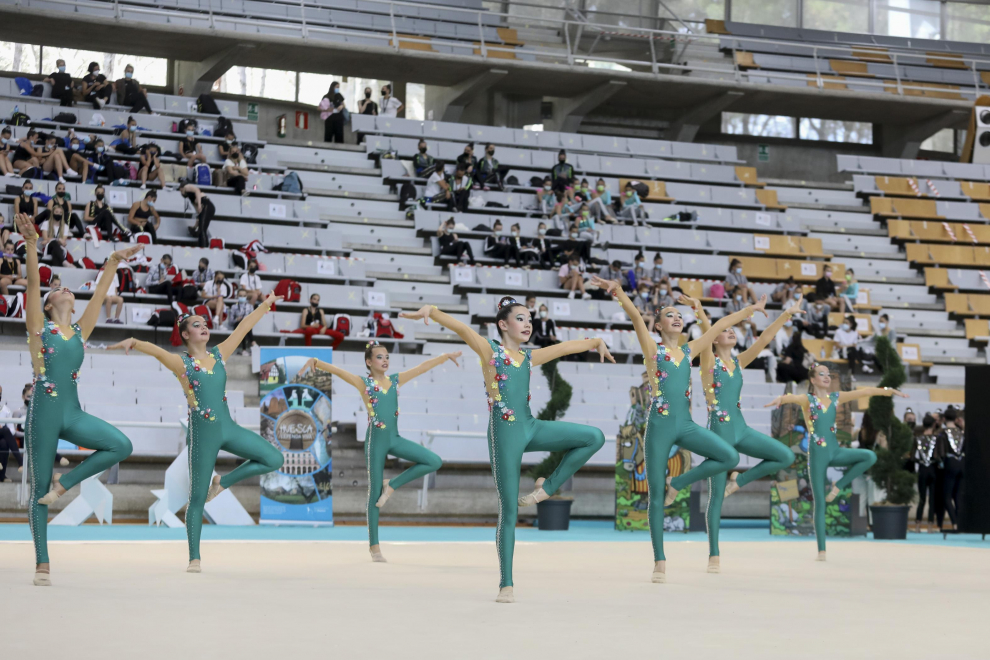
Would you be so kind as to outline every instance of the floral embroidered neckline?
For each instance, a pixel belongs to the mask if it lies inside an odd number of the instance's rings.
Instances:
[[[530,371],[532,368],[531,353],[527,351],[521,351],[523,357],[518,362],[509,355],[502,344],[492,339],[491,345],[493,350],[493,355],[489,362],[489,366],[494,367],[495,371],[494,380],[487,386],[493,391],[489,392],[486,388],[486,393],[490,414],[497,408],[496,414],[500,416],[504,422],[516,422],[515,411],[502,402],[502,396],[500,390],[504,388],[509,378],[508,374],[499,370],[511,366],[517,368],[521,367],[525,362],[529,362]],[[527,396],[527,402],[531,400],[531,391]]]
[[[682,351],[682,358],[680,362],[676,362],[669,354],[666,346],[662,343],[657,343],[656,368],[653,380],[656,394],[653,398],[653,405],[658,413],[664,416],[669,416],[669,402],[665,400],[663,384],[669,375],[665,368],[664,363],[673,363],[676,368],[685,360],[690,358],[690,349],[687,344]],[[684,396],[690,401],[692,392],[691,382],[689,378],[688,386]],[[648,364],[648,358],[644,357],[644,364]]]
[[[730,373],[726,364],[719,357],[715,355],[714,366],[710,372],[712,376],[712,384],[706,393],[712,395],[708,407],[709,414],[715,416],[720,423],[725,423],[730,421],[730,415],[727,411],[718,407],[719,401],[718,397],[720,388],[722,387],[721,374],[726,373],[730,379],[738,372],[739,366],[737,358],[733,358],[734,368]],[[737,401],[737,408],[741,410],[741,401]]]
[[[366,387],[365,392],[368,397],[368,423],[377,428],[382,429],[386,428],[386,424],[381,420],[376,411],[379,402],[378,393],[385,394],[392,390],[391,378],[389,389],[384,389],[371,375],[363,378]],[[395,415],[398,418],[399,412],[397,407]]]
[[[809,403],[808,420],[808,430],[810,438],[819,446],[824,447],[828,445],[824,437],[815,433],[815,423],[818,419],[818,413],[824,414],[828,410],[833,408],[839,393],[830,393],[827,398],[830,405],[829,408],[825,408],[822,404],[820,399],[815,395],[808,393],[807,396]],[[830,430],[832,434],[836,434],[836,427],[831,425]]]
[[[202,373],[213,375],[217,364],[224,364],[218,348],[214,347],[210,352],[214,358],[214,365],[210,370],[203,367],[199,359],[193,357],[187,352],[183,353],[188,362],[185,371],[179,379],[185,381],[187,388],[187,399],[190,395],[195,403],[190,405],[190,416],[194,413],[198,416],[201,415],[204,420],[211,422],[216,421],[215,412],[210,408],[201,409],[197,393],[200,387],[200,382],[197,374]],[[228,399],[225,391],[222,401],[225,405]]]

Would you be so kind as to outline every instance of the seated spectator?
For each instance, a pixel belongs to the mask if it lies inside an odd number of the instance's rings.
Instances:
[[[453,196],[451,193],[450,186],[446,180],[445,165],[442,161],[436,160],[434,172],[429,175],[424,193],[424,197],[419,200],[420,205],[425,207],[426,205],[443,203],[447,204],[448,208],[452,208],[453,204]]]
[[[567,155],[565,150],[561,149],[558,154],[558,163],[551,169],[550,176],[552,183],[553,190],[569,202],[574,201],[574,192],[575,170],[567,161]]]
[[[627,279],[629,283],[630,290],[638,290],[640,284],[644,283],[652,285],[652,281],[646,268],[645,256],[641,251],[634,256],[634,264],[627,274]]]
[[[7,480],[6,471],[9,465],[11,455],[16,460],[21,470],[23,470],[23,460],[20,449],[15,436],[16,430],[16,426],[12,423],[0,424],[0,484]],[[3,394],[2,387],[0,387],[0,417],[5,418],[12,418],[14,415],[11,410],[3,400]]]
[[[892,344],[896,344],[898,339],[897,334],[891,323],[889,316],[885,313],[878,317],[876,336],[885,336]]]
[[[793,275],[788,277],[785,281],[780,283],[776,286],[771,294],[771,300],[778,303],[784,304],[793,298],[796,293],[800,294],[801,290],[800,286],[796,284]]]
[[[449,199],[450,203],[450,210],[457,212],[467,212],[469,200],[472,187],[471,179],[466,173],[461,165],[456,166],[454,174],[449,178],[448,183],[449,189],[451,194]]]
[[[857,322],[855,316],[849,315],[844,320],[840,327],[834,333],[833,340],[838,348],[841,356],[848,360],[851,374],[855,374],[857,364],[861,364],[862,372],[868,374],[874,371],[863,360],[863,354],[858,346],[860,339],[857,329]]]
[[[859,285],[853,269],[849,268],[845,270],[845,283],[840,298],[844,305],[843,311],[851,313],[855,312],[855,306],[857,302],[859,291]]]
[[[569,259],[566,263],[562,264],[558,272],[558,280],[561,288],[569,291],[568,298],[575,299],[576,291],[580,291],[582,295],[582,299],[591,299],[590,294],[585,289],[583,269],[580,258],[576,255],[571,255]]]
[[[726,290],[728,297],[724,307],[726,314],[733,314],[747,307],[744,294],[739,286],[735,288]]]
[[[35,223],[40,223],[42,240],[65,237],[70,231],[74,237],[80,238],[85,234],[85,229],[79,216],[73,212],[70,200],[67,195],[65,183],[60,182],[55,185],[55,194],[48,202],[44,211],[38,214],[35,219]]]
[[[304,335],[304,342],[306,346],[312,346],[312,336],[323,334],[332,338],[331,346],[336,349],[344,339],[343,334],[329,327],[324,312],[320,307],[320,294],[311,294],[309,301],[310,305],[302,311],[300,321],[300,328],[295,331]]]
[[[197,270],[193,272],[192,279],[197,288],[202,288],[206,283],[211,282],[214,278],[214,271],[209,266],[209,260],[206,258],[201,258],[199,261]]]
[[[198,163],[208,164],[208,162],[201,145],[197,138],[197,123],[193,120],[189,120],[186,125],[185,130],[185,136],[179,142],[179,155],[181,160],[185,160],[188,168],[192,168]]]
[[[242,288],[237,291],[236,302],[229,308],[226,324],[229,330],[235,329],[240,322],[254,310],[254,306],[249,300],[249,292]],[[253,328],[245,336],[240,345],[238,353],[242,355],[247,353],[252,345],[256,345],[253,335]]]
[[[537,191],[537,197],[539,204],[540,211],[544,216],[548,216],[555,211],[558,201],[557,193],[553,190],[551,178],[548,176],[543,179],[542,188]]]
[[[87,157],[88,153],[87,146],[88,139],[81,138],[71,131],[67,139],[68,143],[68,149],[62,153],[67,154],[69,169],[67,171],[77,171],[83,182],[90,181],[90,172],[91,162]]]
[[[535,323],[535,322],[538,317],[538,309],[536,303],[536,297],[533,295],[526,295],[526,303],[525,305],[530,314],[531,322]]]
[[[732,328],[738,340],[735,351],[742,352],[752,347],[758,340],[760,333],[752,319],[746,319]],[[777,371],[777,356],[768,348],[763,348],[747,368],[761,369],[765,371],[767,378],[771,383],[774,379]]]
[[[107,291],[105,299],[105,305],[106,323],[111,324],[123,324],[120,318],[123,309],[124,299],[119,293],[118,284],[118,277],[112,278],[109,289]],[[101,268],[95,278],[98,282],[105,269]],[[115,305],[116,307],[116,313],[112,312]]]
[[[327,94],[321,100],[319,104],[320,116],[325,123],[324,141],[330,143],[335,142],[339,144],[344,142],[344,130],[346,105],[344,97],[339,91],[340,84],[333,80]]]
[[[381,94],[380,115],[387,117],[397,117],[399,112],[404,108],[403,103],[398,99],[393,96],[392,89],[392,85],[386,83],[381,90]]]
[[[510,228],[510,234],[508,241],[511,250],[519,253],[524,265],[529,266],[538,261],[538,257],[529,247],[529,241],[521,236],[521,225],[515,222]]]
[[[466,174],[473,179],[477,171],[478,160],[474,153],[474,143],[468,143],[465,147],[462,154],[457,157],[456,164],[462,166]]]
[[[157,192],[149,189],[142,200],[133,203],[128,215],[128,229],[133,234],[144,232],[149,233],[153,242],[157,242],[157,231],[161,223],[161,219],[155,207],[157,199]]]
[[[196,223],[189,230],[190,234],[198,238],[198,246],[202,248],[209,248],[209,226],[215,214],[215,207],[209,197],[203,193],[197,185],[186,181],[179,187],[179,193],[192,204],[196,212]]]
[[[795,322],[796,319],[793,318],[786,321],[781,329],[776,333],[770,346],[778,358],[782,357],[785,349],[791,343],[793,336],[799,332]]]
[[[668,279],[663,278],[655,285],[656,299],[656,309],[662,309],[671,306],[675,306],[682,292],[675,296]]]
[[[469,265],[474,265],[475,261],[471,245],[466,241],[460,240],[455,231],[456,224],[454,218],[450,218],[440,225],[437,232],[440,251],[440,255],[445,256],[455,256],[459,262],[466,254]]]
[[[140,148],[140,161],[139,176],[141,183],[140,190],[146,190],[148,179],[157,178],[160,186],[165,188],[165,181],[160,159],[160,150],[157,144],[151,143]]]
[[[485,149],[485,154],[478,164],[475,176],[476,183],[486,191],[493,189],[500,190],[504,189],[503,183],[501,178],[500,167],[498,160],[494,158],[495,148],[493,144],[487,143]]]
[[[83,151],[82,156],[88,160],[93,173],[92,180],[96,181],[98,177],[109,182],[114,178],[114,171],[113,158],[107,150],[104,140],[101,138],[97,138],[88,143],[89,148]]]
[[[138,143],[139,133],[136,120],[131,116],[129,116],[126,123],[126,128],[121,131],[119,139],[114,146],[115,152],[131,155],[138,153]]]
[[[0,132],[0,175],[11,177],[16,176],[13,164],[13,159],[17,142],[12,138],[12,128],[5,126]]]
[[[557,201],[554,208],[554,216],[553,221],[556,229],[564,233],[571,227],[584,202],[580,194],[575,194],[570,200],[564,193],[555,193]]]
[[[155,115],[147,98],[147,91],[134,77],[134,67],[129,64],[125,68],[124,77],[116,82],[118,103],[125,106],[131,106],[130,113],[136,114],[143,110],[150,114]]]
[[[506,236],[503,235],[503,226],[501,221],[496,219],[492,228],[492,235],[485,238],[484,254],[489,258],[500,259],[507,265],[511,258],[517,267],[520,266],[520,255],[519,250],[515,243],[511,243]]]
[[[589,207],[596,220],[608,223],[613,223],[617,222],[614,211],[612,207],[612,199],[610,191],[606,187],[604,179],[598,178],[595,189],[590,192],[590,198]]]
[[[557,248],[556,253],[557,259],[562,263],[566,263],[572,255],[577,257],[584,263],[590,263],[591,259],[590,254],[591,242],[586,240],[581,240],[576,226],[573,225],[568,228],[567,239],[560,243]]]
[[[243,156],[238,145],[234,143],[231,147],[228,157],[224,162],[224,169],[227,179],[227,186],[233,188],[236,192],[242,196],[246,196],[248,192],[246,188],[249,172],[246,160]]]
[[[67,107],[73,106],[74,100],[72,82],[72,78],[70,74],[66,72],[66,62],[62,59],[57,59],[56,64],[57,70],[42,80],[52,86],[51,94],[51,98],[60,99],[60,106]]]
[[[657,309],[656,301],[650,284],[646,282],[641,282],[637,288],[636,294],[633,298],[633,302],[636,307],[641,313],[644,318],[653,318]]]
[[[646,213],[638,194],[631,183],[627,183],[624,190],[624,194],[621,200],[621,208],[619,212],[618,218],[625,221],[630,221],[634,224],[646,224]]]
[[[55,172],[60,183],[65,183],[64,176],[76,177],[79,174],[70,168],[64,150],[57,146],[57,137],[53,134],[48,134],[45,138],[44,145],[41,152],[40,163],[41,169],[47,174]]]
[[[364,98],[358,102],[358,111],[360,114],[378,116],[378,104],[373,101],[371,97],[372,95],[372,91],[371,87],[366,87],[364,90]]]
[[[8,287],[12,285],[27,287],[27,281],[24,277],[22,261],[15,252],[15,246],[12,240],[6,239],[3,246],[2,256],[0,256],[0,295],[9,295]]]
[[[541,268],[551,268],[555,260],[555,251],[546,237],[547,233],[546,223],[540,222],[537,229],[537,238],[524,241],[524,246],[521,251],[527,262],[536,265]]]
[[[600,278],[607,281],[615,281],[619,283],[623,290],[628,292],[632,290],[628,276],[622,270],[622,263],[618,260],[613,260],[610,264],[603,267],[599,274]]]
[[[180,274],[179,269],[173,265],[171,254],[164,254],[156,265],[149,270],[144,286],[149,294],[166,295],[170,307],[173,301],[180,297],[182,286],[175,281]]]
[[[224,137],[224,141],[218,145],[218,153],[220,157],[225,160],[229,157],[230,151],[231,149],[237,142],[236,136],[232,129],[227,131],[226,135]]]
[[[792,335],[789,343],[783,349],[777,364],[776,378],[777,382],[785,383],[790,382],[800,383],[808,378],[809,372],[805,364],[808,353],[803,344],[802,332],[797,329]]]
[[[257,274],[259,267],[256,259],[249,259],[247,265],[247,272],[241,275],[239,283],[239,288],[245,291],[249,302],[253,308],[263,296],[261,278]]]
[[[588,205],[583,203],[576,218],[579,237],[582,240],[588,240],[597,243],[599,239],[599,233],[596,229],[594,219],[591,215]]]
[[[726,277],[724,286],[727,292],[731,291],[742,296],[742,301],[747,304],[756,304],[756,297],[746,277],[743,272],[742,262],[738,259],[732,259],[729,267],[729,271]]]
[[[579,181],[575,180],[575,194],[581,194],[583,200],[590,200],[591,194],[590,186],[589,182],[587,178],[583,178]]]
[[[86,225],[97,227],[105,239],[109,240],[114,236],[115,230],[118,230],[122,237],[129,237],[130,233],[116,218],[105,198],[105,189],[103,185],[98,185],[94,190],[94,199],[87,204],[84,219]]]
[[[216,325],[223,323],[225,316],[225,300],[231,297],[233,292],[233,288],[229,283],[225,281],[225,274],[221,271],[217,271],[214,275],[213,280],[205,282],[200,290],[200,295],[206,305],[212,313]]]
[[[559,343],[556,333],[556,327],[554,321],[549,316],[548,308],[545,304],[541,304],[536,317],[533,321],[533,343],[540,347],[544,347]]]
[[[39,145],[40,136],[37,130],[33,128],[29,128],[24,138],[18,141],[12,157],[12,164],[15,169],[20,171],[21,176],[27,176],[29,169],[41,167],[41,162],[44,154]]]
[[[101,110],[110,100],[112,95],[113,89],[112,85],[101,72],[99,63],[95,62],[91,62],[88,67],[88,74],[82,78],[82,92],[84,100],[92,104],[95,110]]]
[[[815,282],[815,293],[818,299],[828,306],[834,311],[841,311],[842,303],[838,297],[835,284],[832,279],[832,270],[831,266],[825,266],[822,277]]]
[[[806,300],[807,308],[806,318],[802,320],[799,326],[802,330],[816,338],[820,339],[824,338],[828,328],[828,321],[829,307],[814,294],[810,294]]]
[[[428,147],[426,140],[420,140],[418,144],[418,152],[413,158],[413,165],[415,176],[425,178],[430,176],[433,172],[436,166],[434,158],[427,153]]]
[[[657,252],[654,257],[653,263],[653,267],[649,274],[649,277],[652,282],[657,283],[669,279],[669,274],[663,267],[663,258],[660,252]]]

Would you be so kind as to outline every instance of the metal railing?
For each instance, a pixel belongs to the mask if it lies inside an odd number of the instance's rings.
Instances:
[[[464,24],[477,27],[476,41],[402,34],[395,20],[407,18],[404,8],[420,10],[424,5],[400,0],[362,0],[366,5],[381,6],[380,14],[390,16],[391,30],[340,28],[314,24],[306,15],[306,11],[321,8],[310,0],[279,0],[278,4],[300,7],[300,19],[259,19],[217,13],[211,8],[200,11],[184,8],[166,10],[128,3],[121,0],[45,0],[46,12],[53,5],[65,5],[68,11],[85,15],[77,10],[88,7],[103,9],[112,4],[116,21],[131,17],[154,16],[169,19],[177,15],[200,15],[211,30],[216,28],[217,22],[249,27],[258,35],[264,35],[266,27],[284,38],[286,29],[297,28],[299,38],[310,41],[358,37],[380,41],[381,46],[399,52],[403,44],[438,46],[452,50],[452,56],[490,61],[504,65],[508,56],[573,67],[589,67],[595,64],[617,65],[638,74],[671,75],[714,74],[724,76],[742,84],[759,84],[760,80],[750,80],[751,76],[772,76],[774,80],[810,83],[822,90],[839,78],[869,92],[895,93],[899,96],[952,92],[956,90],[935,88],[932,84],[902,79],[900,65],[927,64],[932,55],[922,49],[888,48],[879,52],[894,66],[895,79],[846,76],[832,71],[828,59],[870,60],[862,58],[863,45],[825,45],[741,36],[696,34],[637,27],[622,27],[620,32],[612,25],[564,19],[526,18],[529,27],[546,27],[560,32],[562,41],[559,47],[545,45],[514,45],[490,42],[485,36],[484,16],[498,16],[508,27],[516,17],[507,13],[436,5],[436,9],[465,15]],[[739,50],[733,43],[731,61],[723,67],[686,64],[658,59],[656,41],[682,45],[681,54],[690,44],[720,48],[722,38],[736,39],[745,43],[795,47],[806,50],[814,63],[815,74],[757,69],[754,73],[738,64],[736,55]],[[643,42],[642,54],[623,57],[601,55],[584,52],[581,45],[584,36],[605,35],[610,38]],[[946,58],[963,65],[972,73],[973,86],[959,89],[981,94],[980,64],[990,70],[990,58],[959,57],[946,52]],[[0,0],[0,4],[30,7],[31,0]],[[243,41],[246,32],[237,31],[237,37]],[[613,71],[617,77],[623,75],[623,71]]]

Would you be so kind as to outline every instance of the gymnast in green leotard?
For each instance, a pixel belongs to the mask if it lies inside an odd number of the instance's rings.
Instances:
[[[365,360],[370,376],[360,377],[333,365],[311,358],[300,371],[300,376],[313,369],[329,372],[356,388],[361,394],[368,413],[368,425],[365,441],[365,450],[368,484],[367,514],[370,550],[373,562],[386,562],[381,552],[378,535],[379,510],[386,502],[395,489],[438,470],[442,466],[440,457],[420,444],[401,437],[398,431],[398,388],[413,379],[440,365],[449,359],[456,365],[461,352],[447,353],[431,358],[408,370],[388,376],[387,372],[389,365],[389,352],[375,340],[366,347]],[[383,479],[385,463],[389,454],[413,464],[394,479]]]
[[[772,407],[787,404],[797,404],[801,406],[809,434],[808,467],[814,501],[814,524],[818,547],[818,561],[826,561],[825,502],[830,502],[858,476],[867,471],[876,461],[876,455],[870,450],[839,447],[836,437],[836,406],[856,399],[877,396],[908,396],[893,388],[865,388],[852,391],[830,392],[831,376],[828,367],[817,363],[810,372],[810,393],[779,396],[765,407]],[[826,470],[834,466],[845,466],[849,468],[838,482],[834,483],[829,493],[825,496]]]
[[[737,341],[736,334],[730,326],[715,337],[712,351],[703,351],[701,358],[701,376],[708,406],[708,423],[711,430],[742,454],[763,459],[758,465],[742,473],[732,472],[727,482],[726,471],[709,477],[709,499],[706,511],[706,519],[710,549],[708,573],[720,573],[720,564],[718,540],[722,504],[724,499],[749,482],[775,473],[790,466],[796,460],[793,451],[782,443],[748,427],[743,417],[740,400],[743,384],[743,370],[755,359],[793,315],[802,313],[799,296],[793,305],[782,313],[762,333],[754,344],[733,359],[731,352]],[[702,330],[707,331],[710,326],[706,315],[702,312],[698,316]]]
[[[696,424],[691,417],[691,356],[698,351],[711,350],[711,341],[721,332],[759,311],[763,312],[766,302],[766,295],[756,304],[721,319],[699,338],[679,346],[683,325],[682,314],[673,306],[657,310],[655,328],[659,330],[661,342],[656,344],[640,313],[618,283],[594,277],[592,283],[617,298],[632,322],[643,352],[647,373],[653,375],[650,381],[653,398],[645,432],[645,459],[649,492],[648,518],[655,560],[652,582],[665,583],[665,556],[663,550],[663,507],[673,502],[679,490],[699,480],[729,470],[737,464],[739,457],[737,451],[716,434]],[[701,464],[674,478],[666,477],[668,455],[675,444],[707,458]],[[678,302],[692,307],[696,314],[703,314],[700,303],[683,295]],[[667,492],[662,506],[658,505],[665,481]]]
[[[185,315],[178,320],[178,333],[187,350],[181,355],[168,352],[154,344],[130,338],[115,345],[110,349],[136,350],[154,357],[177,376],[187,398],[189,415],[187,440],[190,484],[190,493],[185,520],[189,553],[188,573],[201,573],[200,540],[204,505],[239,481],[280,469],[284,460],[281,451],[259,435],[237,425],[232,418],[227,405],[225,361],[236,351],[248,333],[280,298],[273,293],[250,314],[241,321],[227,339],[211,349],[206,349],[211,333],[203,316]],[[247,460],[225,476],[213,475],[216,460],[221,449]]]
[[[88,478],[101,473],[130,455],[133,446],[126,436],[110,424],[82,411],[78,397],[79,369],[84,359],[84,343],[95,328],[105,296],[116,275],[116,266],[142,249],[140,245],[112,253],[108,258],[93,295],[78,322],[73,324],[75,297],[68,288],[54,288],[41,300],[37,244],[38,236],[31,217],[19,213],[14,220],[26,244],[27,291],[26,296],[26,326],[34,374],[34,388],[28,408],[25,432],[31,487],[28,510],[36,557],[35,586],[50,586],[50,566],[47,548],[47,529],[48,507],[69,489]],[[95,451],[66,475],[53,474],[53,465],[59,438]],[[40,496],[51,485],[51,490]]]
[[[500,569],[500,591],[496,601],[502,603],[514,602],[512,567],[515,528],[519,506],[531,506],[548,498],[604,445],[604,435],[600,429],[568,422],[536,420],[529,407],[529,389],[531,368],[568,355],[597,350],[602,360],[614,360],[601,338],[568,341],[535,350],[522,350],[519,346],[528,342],[532,333],[531,317],[528,308],[511,297],[503,297],[499,303],[495,321],[502,341],[486,340],[468,326],[430,305],[412,313],[399,313],[402,318],[432,320],[453,331],[480,357],[490,412],[488,432],[489,454],[499,502],[499,515],[496,538]],[[537,479],[535,491],[519,498],[520,472],[523,453],[534,451],[564,451],[563,459],[547,480]]]

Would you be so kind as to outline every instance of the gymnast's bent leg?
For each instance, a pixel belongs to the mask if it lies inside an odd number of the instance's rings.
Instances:
[[[715,433],[692,422],[682,425],[676,441],[679,446],[699,455],[706,457],[705,461],[687,472],[672,479],[670,485],[675,490],[679,490],[692,484],[697,481],[713,476],[721,472],[727,472],[736,466],[740,460],[738,451]]]
[[[844,475],[835,485],[840,490],[847,488],[855,478],[861,475],[874,465],[877,459],[876,455],[873,451],[865,449],[856,449],[840,447],[836,449],[829,462],[829,466],[849,466]]]
[[[77,466],[60,478],[60,484],[66,491],[88,478],[101,473],[130,456],[133,449],[131,441],[117,428],[105,421],[79,410],[70,416],[61,435],[66,440],[82,447],[96,450]]]
[[[573,476],[605,443],[604,433],[599,428],[568,422],[540,420],[534,420],[535,431],[525,451],[565,451],[564,456],[552,475],[543,483],[542,488],[548,496],[554,494],[565,481]]]
[[[221,449],[247,460],[229,473],[220,478],[220,485],[225,489],[245,479],[266,474],[281,468],[284,462],[282,453],[258,434],[236,425],[228,425],[223,431],[224,436]]]
[[[738,476],[736,480],[738,486],[741,487],[757,479],[772,475],[781,470],[787,469],[794,462],[795,458],[793,451],[782,443],[746,426],[739,434],[736,450],[741,454],[763,459],[759,464]]]

